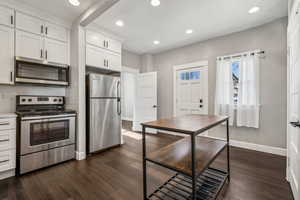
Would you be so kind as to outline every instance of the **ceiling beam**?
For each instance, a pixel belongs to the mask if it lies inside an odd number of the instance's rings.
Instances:
[[[121,0],[102,0],[93,5],[89,8],[80,16],[79,20],[79,24],[84,27],[91,23],[92,22],[98,17],[118,2]]]

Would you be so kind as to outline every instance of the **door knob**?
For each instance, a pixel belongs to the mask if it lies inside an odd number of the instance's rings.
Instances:
[[[157,108],[157,105],[153,105],[153,108]]]
[[[296,122],[290,122],[290,124],[294,127],[299,127],[300,129],[300,122],[298,121]]]
[[[198,106],[201,108],[204,106],[202,105]]]

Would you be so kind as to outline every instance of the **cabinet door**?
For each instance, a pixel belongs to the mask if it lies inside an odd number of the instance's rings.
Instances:
[[[107,53],[108,66],[110,70],[117,71],[121,71],[121,56],[119,54],[113,53]]]
[[[105,36],[99,33],[94,32],[87,30],[86,33],[86,41],[88,44],[103,48],[105,48],[105,44],[106,40]]]
[[[49,62],[64,64],[67,64],[68,52],[67,43],[47,38],[45,38],[45,59]]]
[[[43,47],[43,37],[38,35],[33,34],[17,30],[16,33],[16,56],[21,57],[39,60],[43,60],[44,56]]]
[[[14,10],[12,9],[0,6],[0,25],[6,25],[12,27],[13,27],[14,23]]]
[[[68,38],[67,36],[68,32],[69,31],[65,28],[61,26],[56,25],[48,22],[46,22],[45,27],[45,33],[46,37],[53,39],[59,40],[65,42],[67,42]]]
[[[89,66],[101,68],[108,68],[105,63],[106,63],[106,55],[103,49],[90,45],[87,45],[86,48],[86,65]]]
[[[21,30],[36,34],[44,34],[44,27],[43,22],[41,19],[30,16],[19,12],[16,12],[16,28]]]
[[[0,83],[3,84],[13,84],[14,61],[14,30],[11,28],[4,26],[0,26],[0,64],[1,62],[0,69],[1,73],[0,74]]]
[[[116,40],[107,38],[107,48],[112,51],[118,53],[122,54],[121,53],[121,42],[120,42]]]

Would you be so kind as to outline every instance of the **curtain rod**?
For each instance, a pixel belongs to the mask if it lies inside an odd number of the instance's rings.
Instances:
[[[240,53],[242,54],[238,54],[230,56],[217,57],[217,60],[221,60],[224,59],[222,60],[236,58],[240,58],[240,57],[249,55],[250,54],[248,53]],[[264,55],[265,53],[265,51],[254,51],[256,52],[251,52],[250,55],[254,56],[255,55]]]

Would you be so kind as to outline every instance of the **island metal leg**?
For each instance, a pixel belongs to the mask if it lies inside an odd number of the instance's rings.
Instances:
[[[227,139],[227,166],[228,178],[229,183],[230,181],[230,150],[229,135],[229,120],[228,118],[226,123]]]
[[[142,147],[143,151],[143,192],[144,200],[147,200],[148,196],[147,198],[147,180],[146,163],[146,142],[145,129],[146,129],[143,125],[142,127],[142,143],[143,149]]]
[[[191,135],[191,153],[192,169],[192,200],[196,200],[196,177],[197,179],[196,174],[196,167],[195,150],[195,136],[193,135]]]

